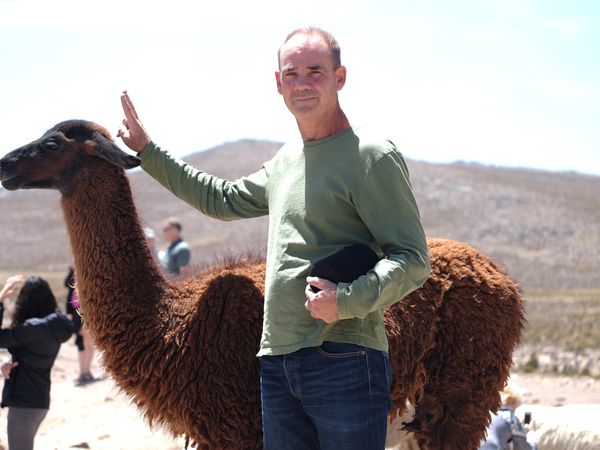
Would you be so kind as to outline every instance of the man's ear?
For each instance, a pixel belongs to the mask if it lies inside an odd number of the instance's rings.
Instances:
[[[276,81],[278,93],[281,94],[282,94],[282,89],[281,76],[281,72],[277,71],[276,70],[275,75]]]
[[[344,66],[339,66],[335,71],[335,75],[337,90],[341,90],[344,86],[346,81],[346,67]]]

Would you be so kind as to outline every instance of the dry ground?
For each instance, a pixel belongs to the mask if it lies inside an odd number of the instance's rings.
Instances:
[[[78,375],[76,349],[71,340],[63,346],[53,370],[52,402],[50,410],[39,431],[36,441],[36,448],[46,450],[60,450],[72,448],[87,448],[95,450],[153,450],[181,450],[184,446],[184,438],[173,439],[162,430],[151,430],[144,421],[134,406],[118,392],[110,378],[82,387],[75,387],[73,381]],[[551,406],[562,405],[593,404],[600,405],[600,381],[589,377],[568,377],[534,374],[516,374],[515,378],[517,383],[525,389],[524,400],[526,404]],[[0,445],[6,446],[6,409],[0,413]],[[102,369],[97,361],[94,366],[96,375],[102,375]],[[0,354],[0,360],[6,360],[7,354]]]

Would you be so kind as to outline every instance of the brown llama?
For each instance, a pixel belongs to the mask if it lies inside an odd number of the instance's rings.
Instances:
[[[121,151],[104,128],[87,121],[67,121],[54,126],[39,139],[12,152],[0,160],[0,179],[5,189],[58,188],[75,260],[83,315],[103,355],[105,367],[122,390],[130,396],[150,422],[165,426],[174,435],[186,434],[197,447],[205,449],[259,449],[262,445],[260,408],[258,347],[262,323],[264,276],[263,261],[240,261],[218,265],[176,284],[163,278],[149,251],[134,206],[129,181],[123,169],[137,166],[140,160]],[[466,244],[447,240],[429,239],[432,274],[424,286],[386,310],[385,319],[393,367],[391,419],[404,411],[407,399],[415,405],[415,419],[407,425],[423,450],[476,450],[494,411],[500,406],[499,393],[507,379],[524,318],[523,305],[518,287],[491,260]]]

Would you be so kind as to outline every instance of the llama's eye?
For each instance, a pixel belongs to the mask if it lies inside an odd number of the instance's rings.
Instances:
[[[44,143],[43,145],[45,149],[52,150],[52,151],[60,149],[61,147],[60,143],[54,140],[49,140],[45,142]]]

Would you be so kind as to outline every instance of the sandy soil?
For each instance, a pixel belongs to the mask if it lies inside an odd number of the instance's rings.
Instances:
[[[538,374],[514,374],[512,377],[520,387],[524,388],[523,399],[524,404],[555,406],[563,406],[577,404],[595,404],[600,405],[600,380],[589,377],[561,376]]]
[[[91,371],[102,380],[80,387],[75,385],[74,381],[78,376],[77,350],[72,339],[62,347],[52,372],[52,385],[50,409],[37,434],[35,448],[43,450],[59,450],[75,448],[83,448],[97,450],[180,450],[186,446],[183,438],[174,439],[161,429],[152,430],[142,418],[135,406],[130,403],[126,397],[119,393],[111,378],[105,376],[99,362],[94,362]],[[6,431],[6,418],[7,412],[4,408],[0,414],[0,450],[7,446]],[[7,360],[0,355],[1,361]]]
[[[82,387],[75,386],[74,381],[78,375],[77,351],[71,340],[62,347],[53,372],[52,401],[50,410],[38,433],[36,440],[36,448],[46,450],[56,449],[85,448],[97,450],[142,449],[179,450],[184,448],[185,442],[183,438],[174,439],[162,430],[152,430],[141,417],[139,413],[115,387],[113,381],[108,377]],[[561,406],[583,404],[593,404],[600,405],[600,380],[582,377],[560,377],[537,374],[516,374],[514,379],[524,390],[524,403],[534,405]],[[6,409],[0,413],[0,446],[6,446]],[[100,364],[95,362],[94,373],[99,376],[103,375]],[[0,354],[0,360],[6,360],[5,355]]]

